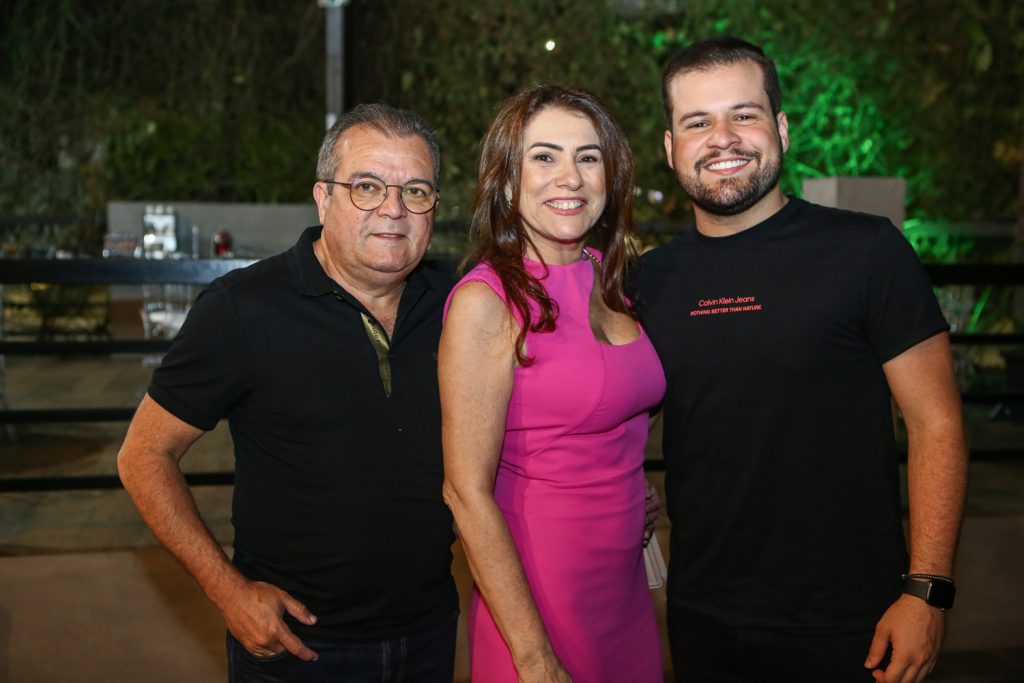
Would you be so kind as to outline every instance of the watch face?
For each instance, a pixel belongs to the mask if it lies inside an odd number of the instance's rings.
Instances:
[[[950,582],[932,579],[930,583],[927,599],[928,604],[941,609],[948,609],[952,607],[955,595],[955,585]]]

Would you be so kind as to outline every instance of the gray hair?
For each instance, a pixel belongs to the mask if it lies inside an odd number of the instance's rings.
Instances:
[[[412,112],[381,103],[358,105],[340,116],[327,132],[324,138],[318,155],[317,168],[317,179],[322,180],[333,180],[341,161],[335,149],[341,135],[349,129],[358,126],[367,126],[389,138],[397,138],[415,135],[420,137],[430,149],[433,160],[435,185],[439,182],[440,164],[440,151],[436,134],[424,120]]]

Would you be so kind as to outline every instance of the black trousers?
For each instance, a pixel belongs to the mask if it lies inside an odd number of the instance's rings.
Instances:
[[[320,656],[316,662],[304,662],[287,653],[267,658],[256,657],[247,651],[229,632],[227,636],[228,683],[451,683],[453,677],[458,612],[454,612],[450,619],[440,626],[407,636],[384,641],[357,643],[322,641],[304,638],[304,642]]]
[[[873,629],[839,635],[796,635],[764,629],[743,628],[728,624],[708,615],[669,603],[668,608],[668,628],[674,671],[678,683],[874,683],[870,671],[863,666],[873,635]],[[887,659],[882,664],[883,670],[888,663]]]

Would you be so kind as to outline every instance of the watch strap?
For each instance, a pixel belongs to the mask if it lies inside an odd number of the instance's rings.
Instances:
[[[952,607],[955,596],[955,582],[949,577],[927,574],[905,574],[903,578],[903,593],[917,597],[923,600],[929,605],[945,611]]]

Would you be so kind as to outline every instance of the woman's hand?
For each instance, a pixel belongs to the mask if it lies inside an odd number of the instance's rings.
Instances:
[[[653,535],[655,526],[661,506],[660,496],[654,486],[650,482],[646,482],[646,499],[645,504],[646,514],[643,545],[646,547]]]
[[[517,667],[518,679],[519,683],[572,683],[572,679],[555,654],[551,651],[548,656],[539,659],[534,663]]]

